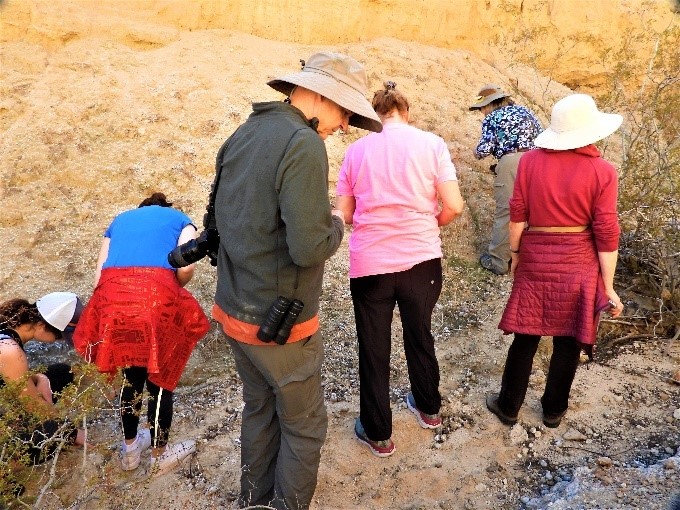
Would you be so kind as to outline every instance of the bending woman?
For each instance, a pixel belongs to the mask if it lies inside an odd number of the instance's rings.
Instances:
[[[187,216],[173,208],[163,193],[154,193],[136,208],[119,214],[105,232],[97,266],[94,293],[85,310],[74,335],[75,348],[87,361],[95,363],[101,372],[113,374],[122,368],[123,383],[120,400],[120,409],[124,439],[121,445],[121,465],[124,470],[134,470],[140,463],[142,452],[153,444],[151,456],[151,473],[160,475],[174,468],[182,460],[195,451],[195,442],[190,440],[167,446],[173,414],[173,392],[194,347],[209,329],[208,320],[197,301],[183,287],[193,276],[194,264],[174,270],[168,262],[167,255],[173,248],[196,237],[196,229]],[[138,429],[144,385],[149,393],[147,416],[149,428]]]
[[[553,336],[553,348],[545,389],[541,399],[544,425],[557,428],[567,410],[569,396],[582,350],[592,356],[600,313],[606,309],[615,317],[621,313],[623,306],[613,286],[618,251],[619,231],[617,212],[617,171],[611,164],[603,159],[593,143],[615,132],[623,121],[620,115],[599,112],[592,97],[576,93],[557,102],[552,109],[550,126],[535,139],[536,148],[521,157],[510,207],[510,244],[512,255],[513,288],[499,326],[506,334],[514,333],[514,339],[507,356],[500,393],[487,396],[486,406],[504,423],[511,425],[517,421],[519,410],[525,398],[534,356],[541,336]]]
[[[64,433],[77,445],[83,445],[85,441],[85,430],[77,430],[72,425],[61,422],[54,418],[54,406],[61,391],[75,379],[68,365],[61,363],[49,365],[44,373],[30,373],[28,359],[23,346],[28,342],[34,340],[46,343],[52,343],[64,337],[64,331],[74,326],[83,307],[76,295],[68,292],[55,292],[42,297],[35,304],[23,299],[13,299],[0,304],[0,387],[25,380],[21,393],[25,397],[24,401],[31,411],[44,413],[50,418],[37,426],[19,433],[20,438],[27,443],[27,451],[31,463],[43,462],[53,454],[58,444],[58,440],[49,440]]]
[[[389,390],[391,326],[395,304],[399,306],[404,334],[404,344],[411,388],[405,401],[422,427],[434,429],[440,425],[439,369],[431,329],[431,315],[441,290],[442,280],[440,227],[449,223],[462,212],[464,203],[459,190],[455,169],[447,146],[441,138],[409,125],[409,103],[393,82],[385,82],[385,89],[374,93],[373,106],[383,125],[382,133],[372,133],[354,143],[348,148],[338,177],[336,207],[343,212],[346,222],[354,225],[350,240],[350,288],[354,307],[359,349],[360,395],[360,416],[355,423],[355,435],[375,456],[386,457],[394,452]]]

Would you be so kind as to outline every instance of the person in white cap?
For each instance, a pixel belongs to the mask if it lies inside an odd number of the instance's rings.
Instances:
[[[525,398],[533,361],[541,336],[553,336],[553,348],[545,388],[541,400],[544,424],[548,427],[558,427],[568,408],[568,399],[582,350],[592,357],[600,313],[606,311],[616,317],[623,311],[623,305],[613,286],[620,232],[617,214],[617,172],[613,165],[602,158],[594,143],[612,134],[623,123],[620,115],[600,112],[590,95],[573,94],[557,102],[552,109],[550,126],[535,139],[536,150],[530,151],[521,158],[510,206],[510,241],[512,257],[513,288],[499,325],[505,334],[515,333],[508,353],[499,393],[487,395],[486,406],[504,423],[512,426],[518,419],[518,413]]]
[[[331,209],[328,193],[328,158],[323,140],[338,130],[347,130],[349,125],[380,132],[382,124],[366,98],[368,89],[365,68],[349,56],[331,52],[312,54],[299,72],[269,81],[268,85],[287,96],[285,101],[254,103],[252,115],[226,141],[217,156],[214,201],[214,219],[220,238],[217,267],[217,287],[212,316],[221,323],[243,383],[244,408],[241,431],[241,486],[238,505],[268,505],[278,509],[308,509],[315,490],[321,449],[326,436],[327,418],[320,372],[324,355],[318,313],[325,261],[335,253],[344,235],[343,212]]]
[[[62,338],[66,329],[76,324],[82,307],[78,296],[69,292],[56,292],[43,296],[33,304],[24,299],[13,299],[0,304],[0,386],[25,379],[25,385],[21,390],[22,394],[29,397],[29,405],[36,411],[46,411],[48,415],[54,415],[54,406],[59,394],[74,378],[69,365],[62,363],[50,364],[43,373],[30,373],[28,360],[24,347],[26,343],[33,340],[48,343],[52,343]],[[32,463],[42,462],[51,456],[63,435],[67,434],[76,445],[83,445],[85,441],[85,431],[71,426],[66,427],[56,419],[49,419],[33,430],[17,431],[17,436],[26,446],[26,451]]]
[[[534,147],[533,140],[542,130],[540,122],[534,113],[525,106],[515,104],[508,93],[504,92],[499,85],[489,84],[481,88],[475,102],[468,109],[480,111],[484,116],[481,126],[481,136],[473,154],[478,160],[491,156],[498,161],[490,166],[494,174],[493,191],[495,204],[494,219],[488,250],[481,255],[479,260],[482,267],[498,275],[508,274],[511,257],[509,246],[509,200],[512,193],[518,164],[522,154]]]

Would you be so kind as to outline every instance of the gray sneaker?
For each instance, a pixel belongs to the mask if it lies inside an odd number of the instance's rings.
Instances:
[[[172,445],[167,445],[166,450],[157,458],[152,457],[150,467],[150,476],[155,477],[160,476],[169,472],[179,465],[181,461],[185,459],[196,451],[196,444],[194,440],[188,440]]]
[[[142,453],[151,446],[150,430],[148,428],[144,428],[139,431],[135,440],[131,445],[127,445],[124,440],[121,447],[121,465],[123,470],[128,471],[136,469],[140,463]]]

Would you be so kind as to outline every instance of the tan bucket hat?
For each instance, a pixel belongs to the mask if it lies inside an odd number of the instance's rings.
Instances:
[[[536,137],[533,144],[538,147],[559,150],[573,149],[587,146],[608,136],[616,131],[622,123],[623,119],[622,115],[604,113],[599,111],[592,97],[585,94],[572,94],[558,101],[552,108],[550,126]]]
[[[365,98],[368,94],[368,81],[364,67],[351,57],[339,53],[329,52],[320,52],[313,55],[304,63],[302,71],[266,82],[269,86],[285,95],[289,96],[295,86],[301,86],[325,97],[353,113],[349,120],[349,125],[375,132],[382,132],[382,125],[370,102]]]
[[[511,96],[503,92],[500,86],[493,84],[487,84],[482,87],[479,92],[475,103],[469,106],[469,110],[481,109],[482,107],[487,105],[495,100]]]

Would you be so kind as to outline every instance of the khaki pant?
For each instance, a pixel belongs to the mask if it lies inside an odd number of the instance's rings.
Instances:
[[[240,343],[227,336],[243,386],[243,397],[245,404],[242,416],[241,441],[241,486],[239,503],[242,507],[264,505],[283,510],[308,510],[316,487],[321,448],[325,440],[328,422],[321,384],[321,367],[323,359],[322,335],[318,332],[305,340],[285,345],[259,346]]]
[[[509,262],[511,258],[509,239],[509,224],[510,218],[509,201],[512,196],[519,160],[523,153],[514,153],[503,155],[496,166],[496,174],[493,185],[495,205],[494,222],[488,252],[492,258],[494,267],[501,273],[507,272]]]

